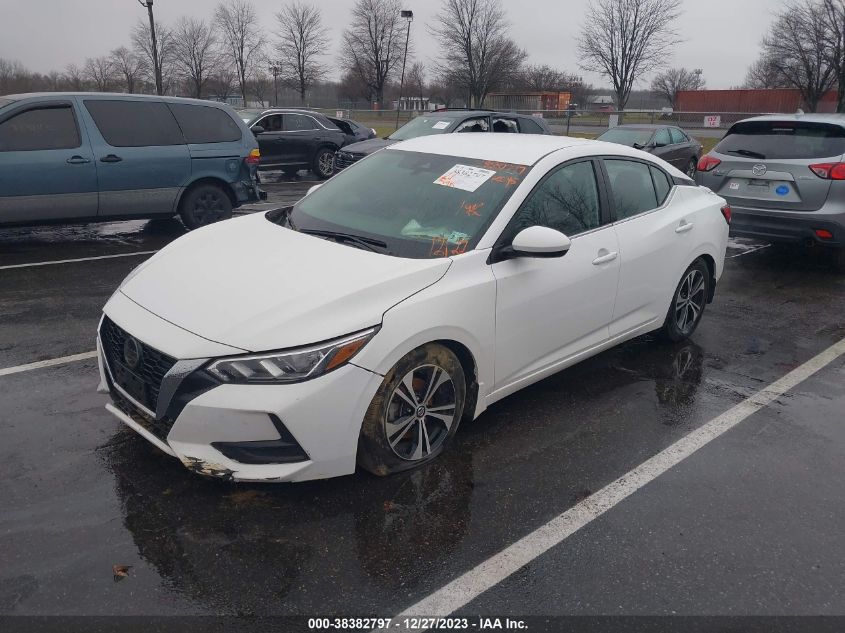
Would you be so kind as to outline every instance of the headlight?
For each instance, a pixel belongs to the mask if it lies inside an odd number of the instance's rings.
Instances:
[[[345,364],[358,353],[379,329],[375,327],[339,339],[312,346],[265,354],[226,358],[214,361],[207,367],[207,371],[222,381],[229,383],[284,383],[304,381],[324,374]]]

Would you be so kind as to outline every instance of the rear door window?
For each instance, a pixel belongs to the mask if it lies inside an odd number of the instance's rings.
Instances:
[[[811,159],[837,157],[845,154],[845,128],[837,125],[823,123],[796,121],[749,121],[734,125],[723,140],[716,146],[715,151],[724,154],[760,160],[787,159]]]
[[[521,132],[527,134],[543,134],[544,131],[540,124],[528,117],[520,118],[520,124]]]
[[[186,104],[171,104],[167,104],[175,117],[188,143],[215,143],[240,141],[242,137],[241,129],[228,113],[223,110],[215,107]]]
[[[185,143],[184,137],[172,113],[165,103],[156,101],[104,100],[85,99],[84,104],[106,142],[113,147],[135,147],[181,145]]]
[[[313,118],[303,115],[293,114],[286,114],[284,119],[285,131],[309,131],[318,129],[318,126],[316,122]]]
[[[657,197],[649,166],[643,163],[625,160],[607,159],[605,163],[614,200],[617,220],[628,218],[659,207]]]
[[[493,118],[493,132],[500,133],[519,133],[519,129],[515,120],[507,118]]]
[[[77,148],[82,144],[74,113],[70,104],[56,107],[44,107],[30,109],[15,115],[0,124],[0,151],[28,151]]]

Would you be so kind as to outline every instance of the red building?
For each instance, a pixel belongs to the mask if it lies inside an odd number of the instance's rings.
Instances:
[[[803,104],[800,91],[796,89],[734,89],[730,90],[712,90],[680,91],[677,96],[677,112],[717,113],[724,112],[749,113],[794,113],[800,108],[807,109]],[[836,112],[837,92],[832,90],[825,94],[818,107],[818,112]]]

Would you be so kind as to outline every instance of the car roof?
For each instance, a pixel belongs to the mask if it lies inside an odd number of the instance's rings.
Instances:
[[[0,97],[17,101],[21,100],[37,98],[45,98],[58,99],[74,97],[91,97],[106,98],[116,100],[129,100],[136,101],[141,100],[158,101],[162,101],[170,103],[193,103],[199,105],[223,107],[231,107],[223,102],[190,98],[153,95],[101,92],[34,92],[32,93],[24,93],[9,95],[0,95]]]
[[[740,120],[736,123],[743,123],[751,121],[768,121],[785,122],[787,121],[836,124],[845,127],[845,114],[839,114],[833,113],[829,114],[821,113],[810,113],[808,114],[775,114],[758,116]]]
[[[319,112],[311,110],[298,108],[269,108],[265,109],[250,109],[258,112],[262,115],[270,113],[282,113],[301,114],[315,116],[327,116]]]
[[[678,126],[673,125],[655,124],[623,124],[609,129],[616,129],[620,128],[625,129],[634,129],[651,130],[655,130],[667,127],[674,128]]]
[[[625,155],[635,157],[641,157],[643,153],[625,146],[604,142],[563,136],[541,135],[530,135],[506,133],[464,134],[451,134],[422,136],[389,146],[387,151],[402,151],[417,152],[528,165],[533,165],[548,154],[563,149],[593,145],[597,154]]]

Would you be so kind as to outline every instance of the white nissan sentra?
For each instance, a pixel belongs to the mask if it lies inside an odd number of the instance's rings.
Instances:
[[[293,206],[211,225],[181,237],[134,270],[106,304],[97,335],[102,391],[111,393],[110,413],[196,473],[243,481],[297,481],[351,474],[358,465],[382,476],[423,464],[447,450],[461,422],[478,417],[489,405],[530,384],[633,337],[657,330],[676,342],[693,334],[722,274],[730,217],[725,201],[657,157],[618,145],[561,137],[496,134],[426,136],[389,147],[348,168]]]

